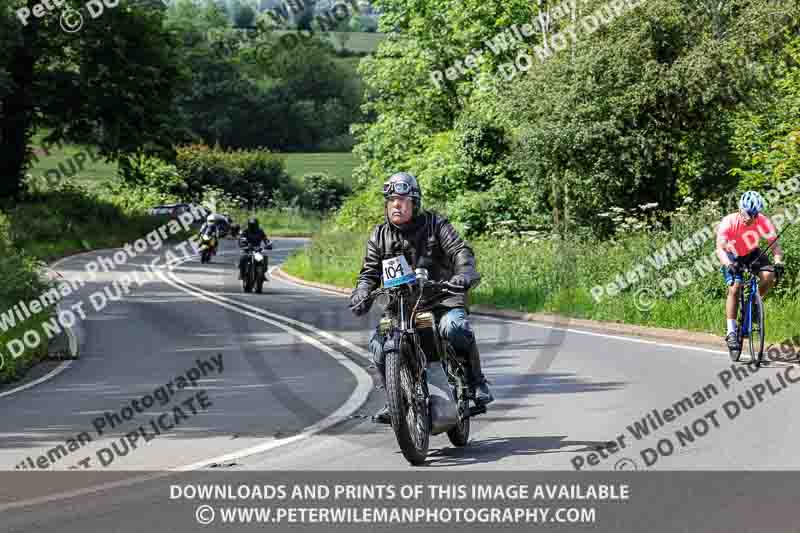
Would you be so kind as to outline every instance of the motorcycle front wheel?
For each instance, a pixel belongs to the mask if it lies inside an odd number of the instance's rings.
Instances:
[[[243,290],[246,294],[252,292],[253,286],[253,278],[251,268],[248,267],[245,272],[243,276],[242,283]]]
[[[392,426],[402,453],[409,463],[416,466],[424,463],[428,452],[430,432],[430,415],[427,402],[422,401],[421,386],[414,377],[404,357],[397,350],[387,353],[385,362],[386,380],[386,393]]]
[[[263,286],[265,282],[265,278],[263,272],[259,272],[258,275],[258,280],[256,284],[256,291],[259,295],[263,293]]]

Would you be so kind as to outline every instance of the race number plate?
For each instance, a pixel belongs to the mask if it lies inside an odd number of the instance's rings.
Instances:
[[[414,283],[416,280],[416,276],[413,270],[412,271],[404,256],[399,256],[394,258],[383,260],[383,287],[395,287],[403,284]]]

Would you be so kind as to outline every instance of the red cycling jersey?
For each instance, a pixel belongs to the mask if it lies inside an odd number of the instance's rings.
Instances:
[[[777,237],[776,230],[769,218],[762,214],[758,214],[752,224],[745,224],[739,213],[733,213],[723,218],[718,229],[717,236],[727,241],[726,251],[734,252],[739,257],[746,256],[756,248],[762,238],[767,240],[770,245]]]

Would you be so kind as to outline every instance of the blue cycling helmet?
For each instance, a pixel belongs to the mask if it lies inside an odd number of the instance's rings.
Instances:
[[[765,202],[762,196],[758,192],[752,191],[746,191],[741,197],[739,203],[739,207],[746,212],[749,216],[753,217],[763,211],[765,206]]]

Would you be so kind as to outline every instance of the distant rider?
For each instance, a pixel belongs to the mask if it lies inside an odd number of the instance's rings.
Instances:
[[[209,214],[200,229],[199,236],[207,235],[213,238],[215,243],[212,252],[215,256],[218,244],[221,237],[221,232],[220,223],[218,217],[213,214]]]
[[[367,313],[372,303],[367,301],[368,295],[382,284],[382,260],[403,255],[412,269],[417,268],[421,259],[426,259],[431,280],[446,281],[453,285],[470,289],[481,277],[476,270],[473,252],[448,221],[434,213],[422,210],[422,194],[415,177],[405,172],[393,174],[384,185],[385,211],[385,223],[375,226],[367,243],[365,256],[356,288],[352,291],[350,305],[357,316]],[[435,311],[440,334],[447,338],[456,351],[465,356],[468,362],[468,380],[475,393],[476,404],[483,405],[494,401],[481,368],[480,356],[475,336],[467,316],[465,294],[444,299]],[[377,327],[369,345],[381,382],[385,386],[385,356],[383,352],[383,339]],[[387,424],[391,421],[387,404],[372,417],[374,422]]]
[[[778,242],[775,227],[768,217],[762,214],[765,204],[763,197],[756,191],[747,191],[741,197],[739,203],[739,211],[723,217],[718,230],[716,247],[717,255],[722,265],[721,270],[728,288],[726,307],[727,329],[726,343],[731,354],[737,355],[739,348],[737,333],[737,322],[738,300],[743,281],[743,268],[752,263],[760,256],[761,250],[758,246],[761,239],[766,239],[769,245],[774,244],[774,273],[770,271],[762,271],[758,273],[759,280],[759,293],[762,299],[775,284],[777,276],[783,275],[783,252]],[[771,265],[765,253],[753,266],[763,268]]]
[[[253,217],[248,220],[247,226],[240,236],[240,243],[245,240],[249,247],[257,249],[261,248],[262,244],[267,244],[269,241],[264,231],[260,228],[258,220]],[[243,251],[240,257],[239,264],[239,280],[243,279],[244,270],[247,254]]]
[[[209,235],[219,240],[221,234],[221,230],[219,222],[216,215],[211,214],[207,216],[206,220],[203,224],[200,229],[200,235]]]

